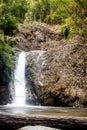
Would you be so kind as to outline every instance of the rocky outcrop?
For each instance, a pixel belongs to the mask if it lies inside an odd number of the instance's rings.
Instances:
[[[77,38],[70,40],[62,41],[55,43],[55,46],[53,47],[49,47],[51,48],[46,51],[47,52],[41,53],[41,51],[31,51],[29,55],[31,57],[30,70],[33,76],[32,77],[36,94],[43,105],[64,106],[82,106],[87,105],[87,67],[86,63],[87,55],[87,44],[83,42],[83,39],[81,39],[77,37]],[[78,42],[79,40],[79,44]]]
[[[30,98],[38,100],[37,99],[44,105],[63,106],[87,106],[87,42],[84,38],[83,36],[77,36],[74,38],[70,40],[63,40],[61,35],[59,33],[55,32],[48,28],[48,25],[46,25],[35,23],[37,24],[26,25],[20,24],[19,27],[19,33],[13,38],[15,42],[14,47],[17,48],[24,50],[28,52],[29,52],[29,56],[27,59],[26,75],[27,81],[27,94],[28,92],[27,102],[34,102],[34,100],[29,101]],[[31,88],[33,94],[28,95]],[[39,53],[43,51],[47,51],[44,53]],[[34,50],[38,50],[38,52],[36,51]],[[30,88],[28,87],[31,86]],[[33,85],[33,90],[32,88]]]
[[[19,33],[15,35],[17,36],[12,37],[8,37],[8,41],[10,38],[10,42],[11,40],[15,48],[19,48],[19,49],[27,51],[32,50],[38,50],[42,49],[40,50],[45,50],[49,48],[52,44],[50,46],[50,42],[55,41],[61,40],[61,35],[53,31],[42,24],[36,23],[38,24],[32,24],[34,23],[26,25],[22,24],[19,24]]]
[[[34,101],[36,99],[37,99],[35,104],[38,103],[42,104],[41,103],[41,102],[44,103],[42,102],[40,97],[43,97],[42,91],[43,91],[44,79],[45,75],[44,72],[45,65],[46,51],[36,50],[35,51],[31,51],[27,53],[27,59],[26,72],[27,88],[27,103],[29,103],[30,97],[29,98],[30,88],[33,96]]]
[[[59,42],[58,46],[49,49],[48,52],[48,58],[47,64],[48,68],[45,73],[46,73],[45,82],[44,86],[46,94],[49,95],[48,99],[45,99],[45,104],[48,104],[51,97],[53,105],[58,105],[63,104],[73,106],[78,106],[87,105],[87,68],[87,43],[85,43],[79,36],[79,39],[78,38],[66,41],[63,41]],[[44,97],[46,97],[45,95]],[[79,41],[79,44],[78,42]]]
[[[27,25],[19,24],[19,32],[13,37],[7,37],[8,40],[11,39],[13,44],[14,42],[14,47],[16,51],[20,51],[23,50],[28,52],[27,55],[26,75],[27,83],[26,81],[27,91],[27,101],[25,102],[32,104],[37,104],[41,103],[42,105],[61,106],[87,106],[87,41],[81,36],[77,36],[74,38],[70,40],[63,40],[61,35],[49,29],[47,25],[40,24],[35,24]],[[4,99],[5,99],[4,105],[7,101],[9,97],[7,94],[9,90],[6,88],[1,86],[0,93],[1,103],[3,98]],[[1,92],[3,91],[4,93]]]

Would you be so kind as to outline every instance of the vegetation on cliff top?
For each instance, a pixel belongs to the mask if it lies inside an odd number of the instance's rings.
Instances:
[[[84,0],[27,0],[27,4],[28,10],[25,16],[25,21],[30,22],[34,21],[45,22],[45,23],[53,25],[53,24],[57,24],[61,25],[61,32],[64,36],[66,38],[70,37],[74,34],[78,33],[82,33],[84,35],[86,34],[87,36],[87,10],[86,12],[87,6],[87,2]]]
[[[61,26],[61,33],[65,36],[63,37],[68,38],[72,36],[77,33],[81,33],[83,35],[87,35],[87,2],[84,0],[13,0],[15,1],[9,0],[0,0],[0,20],[1,24],[0,27],[3,31],[7,29],[7,31],[8,32],[4,33],[8,35],[10,30],[6,28],[9,26],[12,30],[16,29],[16,23],[19,22],[29,22],[27,23],[31,22],[36,21],[53,25],[54,24],[62,25]],[[8,22],[10,19],[10,23]]]

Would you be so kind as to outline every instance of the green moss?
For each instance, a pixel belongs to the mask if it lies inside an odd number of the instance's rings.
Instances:
[[[28,56],[28,62],[30,69],[31,77],[34,78],[34,74],[33,65],[33,60],[31,56]]]
[[[70,62],[72,66],[72,67],[76,67],[78,63],[78,59],[76,58],[72,58]]]
[[[16,43],[16,40],[12,39],[11,39],[7,42],[9,42],[9,46],[13,47]]]
[[[33,63],[32,57],[29,56],[28,59],[29,66],[32,67]]]
[[[71,48],[73,52],[73,53],[77,52],[78,48],[78,44],[73,44]]]

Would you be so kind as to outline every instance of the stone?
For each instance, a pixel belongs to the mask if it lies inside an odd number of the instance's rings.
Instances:
[[[87,130],[87,117],[83,117],[67,116],[50,116],[52,115],[48,116],[50,115],[45,116],[45,115],[43,116],[39,115],[35,116],[35,115],[15,113],[14,114],[12,113],[0,112],[0,130],[1,130],[1,129],[3,126],[8,128],[10,125],[11,130],[16,130],[26,126],[37,126],[37,125],[50,127],[56,128],[56,130],[59,128],[59,129],[66,130],[70,130],[68,129],[72,130],[77,129],[79,130],[80,128],[80,130],[84,129],[82,130]],[[31,129],[34,130],[36,129]],[[50,130],[52,129],[47,129]],[[44,130],[43,128],[42,130]]]
[[[41,126],[26,126],[17,130],[59,130],[61,129],[57,129],[49,127]]]

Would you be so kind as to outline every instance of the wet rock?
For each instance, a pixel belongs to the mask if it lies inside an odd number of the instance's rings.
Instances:
[[[28,126],[24,127],[17,130],[59,130],[61,129],[50,128],[52,127],[39,126]]]
[[[10,97],[11,99],[10,94],[9,87],[4,85],[0,85],[0,105],[6,105],[9,101],[10,103]]]
[[[44,78],[45,75],[44,74],[44,70],[46,63],[45,65],[46,51],[36,50],[34,51],[30,51],[27,55],[27,64],[26,73],[27,85],[28,87],[26,88],[30,88],[29,84],[30,84],[31,81],[31,89],[33,89],[33,95],[36,95],[38,101],[40,102],[43,97],[42,90],[43,92]]]

